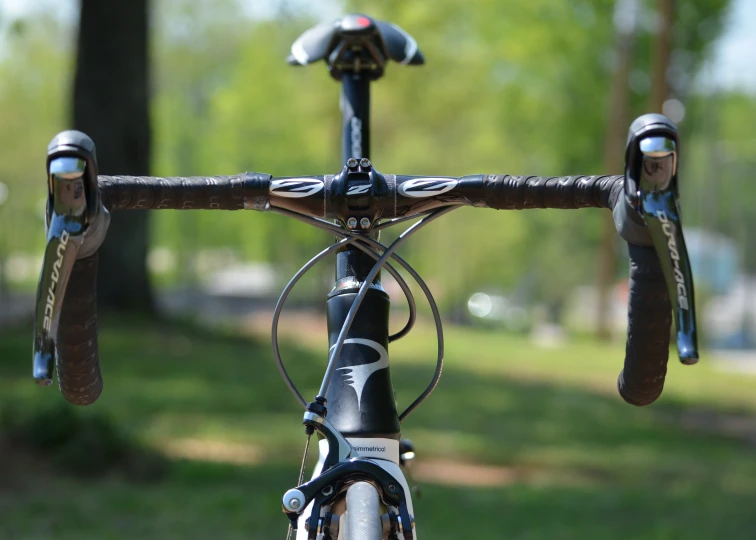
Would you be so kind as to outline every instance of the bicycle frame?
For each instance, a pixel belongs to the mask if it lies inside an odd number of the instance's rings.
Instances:
[[[338,360],[337,367],[327,393],[328,417],[335,428],[347,437],[398,440],[400,428],[389,371],[388,339],[389,298],[381,286],[380,275],[373,283],[358,311]],[[358,249],[348,246],[337,254],[335,274],[336,281],[327,301],[327,314],[329,338],[329,347],[333,347],[349,310],[360,286],[375,263],[373,259]],[[343,162],[350,158],[369,158],[369,103],[370,81],[355,74],[345,74],[342,83],[343,148]],[[359,152],[359,155],[351,155],[346,152]]]
[[[361,457],[376,458],[379,465],[399,482],[405,494],[410,515],[414,515],[409,486],[399,466],[399,448],[400,426],[389,368],[389,297],[380,284],[380,273],[372,284],[358,311],[337,361],[335,372],[326,394],[328,420],[335,429],[344,436]],[[342,142],[342,165],[350,158],[370,159],[370,79],[357,73],[344,72],[341,83]],[[360,287],[376,261],[351,245],[336,253],[335,284],[328,295],[326,306],[330,350],[334,347],[341,329]],[[328,439],[321,439],[319,443],[319,460],[311,478],[316,478],[321,474],[329,448]],[[305,510],[300,517],[296,540],[307,540],[308,534],[305,525],[311,513]]]

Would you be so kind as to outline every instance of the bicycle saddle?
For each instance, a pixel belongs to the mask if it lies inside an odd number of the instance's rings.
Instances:
[[[349,14],[333,22],[320,24],[305,31],[292,45],[288,63],[297,66],[303,66],[322,60],[326,61],[333,77],[340,81],[343,71],[365,72],[378,78],[382,73],[387,59],[403,64],[419,65],[424,63],[424,58],[412,36],[396,25],[358,14]]]

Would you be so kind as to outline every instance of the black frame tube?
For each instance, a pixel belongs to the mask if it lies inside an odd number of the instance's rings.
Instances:
[[[349,158],[370,158],[370,89],[371,81],[367,76],[356,73],[344,72],[342,79],[340,105],[342,116],[342,167]],[[347,277],[353,277],[362,282],[373,267],[374,261],[368,256],[353,246],[348,246],[337,255],[336,277],[337,281]],[[380,281],[380,273],[376,279]]]
[[[342,124],[342,166],[350,157],[370,159],[370,87],[371,81],[365,76],[355,73],[345,73],[342,79],[341,100]]]
[[[380,437],[399,438],[400,427],[388,365],[376,373],[370,385],[361,386],[353,384],[358,374],[349,367],[365,364],[361,345],[359,350],[352,348],[339,355],[337,362],[329,367],[326,377],[329,381],[337,364],[347,377],[341,377],[331,385],[324,382],[328,407],[329,421],[343,434],[354,437]],[[380,272],[372,272],[376,262],[368,255],[350,244],[337,253],[335,275],[336,282],[327,302],[327,314],[329,322],[329,347],[334,348],[343,325],[349,318],[348,314],[362,284],[372,276],[377,289],[371,288],[369,296],[373,299],[358,308],[357,319],[361,320],[348,334],[351,340],[355,338],[384,348],[388,345],[389,330],[388,321],[389,298],[380,287]],[[367,76],[352,72],[345,72],[342,78],[341,96],[342,128],[342,165],[350,158],[370,158],[370,80]],[[339,290],[339,284],[348,279],[354,280],[354,287]],[[347,386],[351,386],[358,394],[356,404]]]

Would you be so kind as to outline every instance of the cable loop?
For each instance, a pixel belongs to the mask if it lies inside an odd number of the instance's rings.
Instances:
[[[399,416],[400,423],[429,396],[438,384],[443,368],[444,346],[442,322],[438,308],[430,290],[416,271],[403,259],[395,253],[396,249],[418,230],[430,222],[456,208],[458,206],[448,206],[416,216],[396,218],[378,225],[375,230],[381,230],[416,217],[422,218],[406,230],[388,247],[367,235],[346,230],[330,222],[283,209],[273,208],[274,212],[291,217],[331,233],[341,238],[338,242],[323,250],[303,265],[287,284],[280,296],[275,308],[272,323],[271,338],[274,356],[279,370],[288,388],[304,408],[308,405],[286,370],[281,356],[278,341],[278,326],[285,301],[293,288],[303,275],[322,259],[334,252],[348,245],[352,245],[372,257],[376,262],[363,283],[349,311],[335,344],[331,348],[329,361],[319,395],[325,396],[334,370],[347,335],[361,303],[367,293],[370,284],[384,266],[395,279],[402,289],[408,302],[410,313],[408,321],[403,329],[389,337],[389,341],[395,341],[408,334],[416,320],[416,305],[411,290],[402,276],[388,262],[389,257],[399,263],[412,277],[423,291],[429,303],[433,315],[437,333],[438,353],[435,372],[429,386]]]

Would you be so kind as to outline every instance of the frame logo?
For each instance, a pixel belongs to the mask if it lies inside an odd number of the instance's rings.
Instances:
[[[378,360],[371,363],[353,366],[338,368],[338,371],[349,370],[344,372],[345,382],[354,388],[357,394],[358,404],[358,408],[360,407],[361,399],[365,384],[372,374],[379,370],[389,368],[388,351],[380,344],[371,340],[359,338],[351,338],[345,340],[344,344],[356,344],[368,346],[378,352],[380,356]]]

